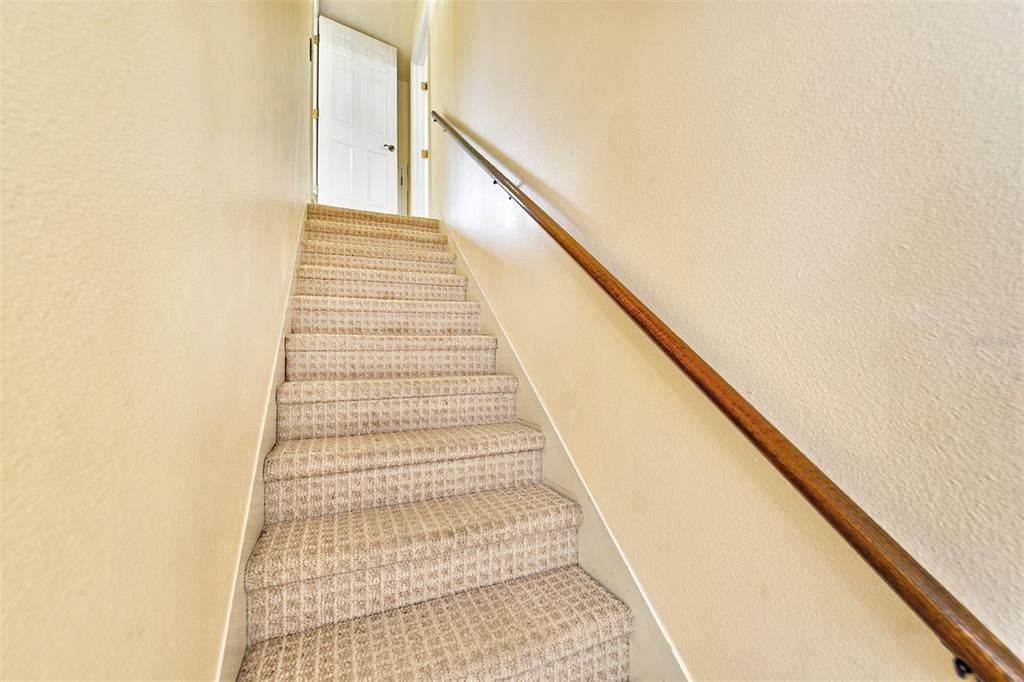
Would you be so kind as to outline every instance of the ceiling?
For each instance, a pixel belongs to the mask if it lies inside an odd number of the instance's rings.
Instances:
[[[380,1],[376,0],[320,0],[320,14],[397,48],[398,56],[398,80],[408,81],[417,3],[413,0]]]

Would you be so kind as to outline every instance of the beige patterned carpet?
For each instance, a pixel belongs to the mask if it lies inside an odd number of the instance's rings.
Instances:
[[[628,678],[628,640],[632,625],[630,610],[576,565],[580,506],[542,484],[544,434],[516,417],[516,378],[495,373],[496,338],[480,334],[479,304],[466,301],[466,285],[436,221],[310,205],[292,308],[292,333],[286,338],[286,382],[278,388],[278,444],[268,456],[264,471],[266,524],[246,567],[248,647],[239,680],[491,680],[620,680]]]

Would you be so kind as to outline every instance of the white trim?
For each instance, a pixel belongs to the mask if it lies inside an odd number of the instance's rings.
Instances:
[[[317,203],[317,190],[318,186],[317,167],[318,122],[312,116],[312,110],[318,108],[318,77],[319,45],[312,45],[310,64],[311,73],[310,78],[310,96],[309,109],[310,133],[309,137],[310,143],[310,194],[312,203]],[[310,28],[310,36],[318,36],[319,26],[320,0],[312,0],[312,12]]]
[[[410,67],[410,90],[408,123],[410,127],[409,182],[409,215],[425,217],[430,217],[430,159],[422,160],[420,154],[423,149],[430,149],[430,91],[422,91],[420,83],[429,81],[429,59],[430,27],[434,9],[434,0],[425,0],[417,21]]]
[[[221,638],[219,662],[214,679],[236,680],[247,645],[247,618],[244,587],[244,569],[257,538],[263,527],[262,469],[265,457],[276,443],[276,397],[277,387],[284,379],[284,341],[291,328],[292,311],[291,302],[297,290],[298,266],[307,209],[304,205],[293,246],[290,284],[285,296],[273,364],[265,393],[265,407],[255,450],[252,468],[249,473],[249,492],[245,503],[246,515],[239,533],[235,575],[232,584],[224,626]],[[229,645],[241,639],[241,647]]]
[[[421,82],[429,82],[428,65],[412,62],[410,66],[409,131],[410,148],[409,161],[409,215],[425,217],[430,216],[429,195],[430,160],[420,158],[421,150],[430,148],[430,121],[429,92],[421,89]]]

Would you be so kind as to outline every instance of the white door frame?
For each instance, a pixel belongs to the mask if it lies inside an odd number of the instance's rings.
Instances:
[[[313,116],[313,112],[318,106],[318,70],[319,52],[318,45],[314,40],[315,36],[318,41],[320,0],[312,0],[312,7],[310,41],[309,45],[310,57],[311,78],[309,115],[310,127],[309,141],[310,145],[309,153],[310,163],[310,203],[317,203],[318,184],[317,173],[317,166],[318,122]]]
[[[429,217],[430,213],[430,159],[421,159],[421,151],[430,149],[430,90],[421,90],[421,83],[429,83],[429,31],[434,2],[425,2],[418,20],[411,58],[410,73],[410,94],[409,103],[410,147],[409,160],[410,192],[409,215]]]

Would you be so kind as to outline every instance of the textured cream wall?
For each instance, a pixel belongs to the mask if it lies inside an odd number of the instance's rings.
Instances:
[[[432,102],[462,125],[566,221],[572,232],[791,438],[1018,653],[1024,653],[1024,520],[1021,219],[1021,6],[1007,4],[441,3],[432,24]],[[950,657],[898,599],[579,270],[451,144],[433,127],[433,206],[448,223],[597,503],[694,679],[909,678],[950,675]]]
[[[3,277],[3,503],[2,678],[210,679],[218,666],[248,495],[303,206],[308,190],[308,3],[2,3]]]

